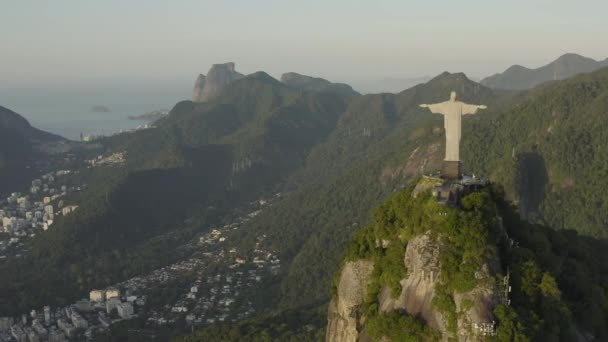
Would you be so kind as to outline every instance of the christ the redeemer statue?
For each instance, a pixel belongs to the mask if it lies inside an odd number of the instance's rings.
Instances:
[[[444,175],[449,178],[460,178],[460,163],[459,148],[461,137],[461,121],[463,115],[474,114],[480,109],[486,109],[486,105],[473,105],[464,103],[460,101],[456,101],[456,92],[452,91],[450,96],[450,100],[444,102],[433,104],[421,104],[420,107],[429,109],[432,113],[442,114],[444,117],[444,125],[446,137],[446,150],[443,171]]]

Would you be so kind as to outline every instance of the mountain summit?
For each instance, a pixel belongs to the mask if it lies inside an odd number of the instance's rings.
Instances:
[[[25,181],[32,171],[31,165],[33,161],[43,154],[47,154],[62,150],[68,145],[64,139],[60,137],[32,127],[28,121],[20,115],[4,107],[0,106],[0,191],[15,190]]]
[[[544,66],[535,69],[531,69],[518,65],[514,65],[508,68],[505,72],[493,75],[482,80],[480,83],[489,87],[493,88],[513,90],[521,90],[530,89],[546,81],[566,79],[581,73],[591,72],[604,67],[608,66],[608,59],[603,61],[599,61],[576,54],[569,53],[561,56],[554,61]]]
[[[231,62],[213,65],[206,76],[201,74],[196,80],[193,92],[193,102],[205,102],[217,96],[221,92],[224,87],[233,81],[241,78],[245,75],[235,71],[235,63]]]
[[[361,95],[350,86],[343,83],[333,83],[321,78],[314,77],[303,75],[293,72],[283,73],[281,77],[281,82],[291,87],[301,89],[307,91],[312,91],[332,93],[348,97]]]
[[[326,332],[326,342],[375,341],[543,341],[604,340],[602,328],[597,329],[587,322],[588,307],[579,305],[580,286],[588,280],[578,280],[568,269],[570,265],[590,262],[584,256],[573,253],[576,248],[592,248],[594,253],[600,254],[599,248],[573,234],[551,231],[547,227],[530,225],[520,219],[497,186],[490,184],[463,197],[457,206],[439,204],[431,193],[432,180],[424,177],[416,184],[398,192],[373,211],[372,222],[356,234],[347,248],[339,270],[334,278]]]

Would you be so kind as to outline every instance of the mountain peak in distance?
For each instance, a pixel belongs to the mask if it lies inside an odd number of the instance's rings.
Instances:
[[[242,78],[244,75],[236,71],[234,62],[226,62],[228,63],[213,64],[206,76],[201,74],[200,74],[195,82],[193,93],[193,102],[206,102],[218,96],[224,87],[233,81]]]
[[[489,87],[498,89],[515,90],[525,90],[533,88],[545,82],[566,79],[578,74],[591,72],[606,66],[608,66],[608,59],[603,61],[599,61],[573,53],[567,53],[562,55],[552,62],[544,66],[535,69],[531,69],[520,65],[514,65],[510,67],[502,73],[499,73],[483,79],[480,83]]]
[[[350,85],[343,83],[334,83],[322,78],[304,75],[294,72],[286,72],[281,77],[281,82],[290,87],[306,91],[321,92],[331,93],[347,97],[358,96],[360,94],[354,90]]]

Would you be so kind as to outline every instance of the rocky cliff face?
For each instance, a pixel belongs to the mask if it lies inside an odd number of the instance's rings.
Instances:
[[[192,99],[195,102],[200,102],[204,101],[203,98],[203,91],[205,83],[205,79],[206,79],[205,75],[201,74],[197,77],[193,90],[193,94]]]
[[[203,102],[211,100],[219,94],[224,87],[233,81],[241,78],[245,76],[235,71],[235,65],[232,61],[228,63],[220,64],[214,64],[211,68],[206,76],[200,74],[196,81],[193,92],[193,102]]]
[[[426,323],[433,328],[440,331],[445,330],[446,323],[443,315],[433,308],[432,302],[435,292],[435,285],[438,279],[440,270],[439,255],[439,244],[427,234],[413,238],[408,244],[404,258],[404,265],[408,270],[407,277],[401,280],[402,291],[398,298],[392,298],[389,287],[384,287],[381,292],[379,302],[381,311],[386,313],[395,310],[405,310],[408,314],[423,318]]]
[[[487,189],[468,191],[462,190],[464,195],[457,205],[439,204],[431,194],[435,184],[441,184],[440,179],[422,178],[416,185],[400,192],[375,209],[371,224],[359,231],[347,248],[344,265],[338,275],[332,300],[328,310],[327,342],[347,342],[377,340],[385,342],[407,340],[482,341],[496,333],[494,309],[505,300],[499,296],[497,279],[502,279],[497,242],[503,240],[505,231],[493,200]]]
[[[373,262],[365,260],[361,260],[353,262],[347,262],[342,270],[336,296],[331,301],[329,307],[328,325],[326,333],[326,341],[357,341],[365,339],[365,335],[361,332],[362,324],[362,320],[360,307],[363,304],[367,294],[367,288],[370,284],[371,276],[374,267]]]
[[[385,285],[378,294],[379,310],[384,313],[400,312],[420,318],[429,326],[440,334],[442,342],[454,338],[459,341],[481,341],[485,338],[482,334],[482,327],[492,326],[494,319],[492,315],[493,309],[497,304],[497,290],[488,282],[483,282],[472,290],[464,293],[455,292],[451,294],[456,307],[457,317],[456,334],[448,329],[448,318],[433,305],[433,300],[436,294],[436,288],[440,283],[439,276],[441,271],[440,256],[442,249],[440,239],[428,232],[411,239],[408,243],[403,260],[403,267],[407,269],[407,276],[401,280],[401,294],[393,299],[390,289]],[[326,342],[351,342],[372,340],[365,332],[366,318],[360,309],[364,302],[367,294],[367,287],[372,281],[373,262],[368,260],[359,260],[346,263],[341,272],[336,296],[331,301],[328,311],[328,324],[326,335]],[[490,279],[490,268],[487,263],[476,275],[479,279]],[[391,341],[388,337],[383,337],[383,341]]]

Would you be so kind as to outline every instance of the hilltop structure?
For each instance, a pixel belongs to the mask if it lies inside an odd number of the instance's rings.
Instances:
[[[456,101],[456,92],[452,90],[449,101],[433,104],[421,104],[420,107],[427,108],[434,114],[442,114],[444,117],[444,125],[446,137],[446,153],[442,168],[442,178],[450,180],[462,178],[462,170],[459,152],[459,148],[461,137],[461,124],[462,116],[476,113],[478,109],[486,109],[486,105],[471,105],[460,101]]]

